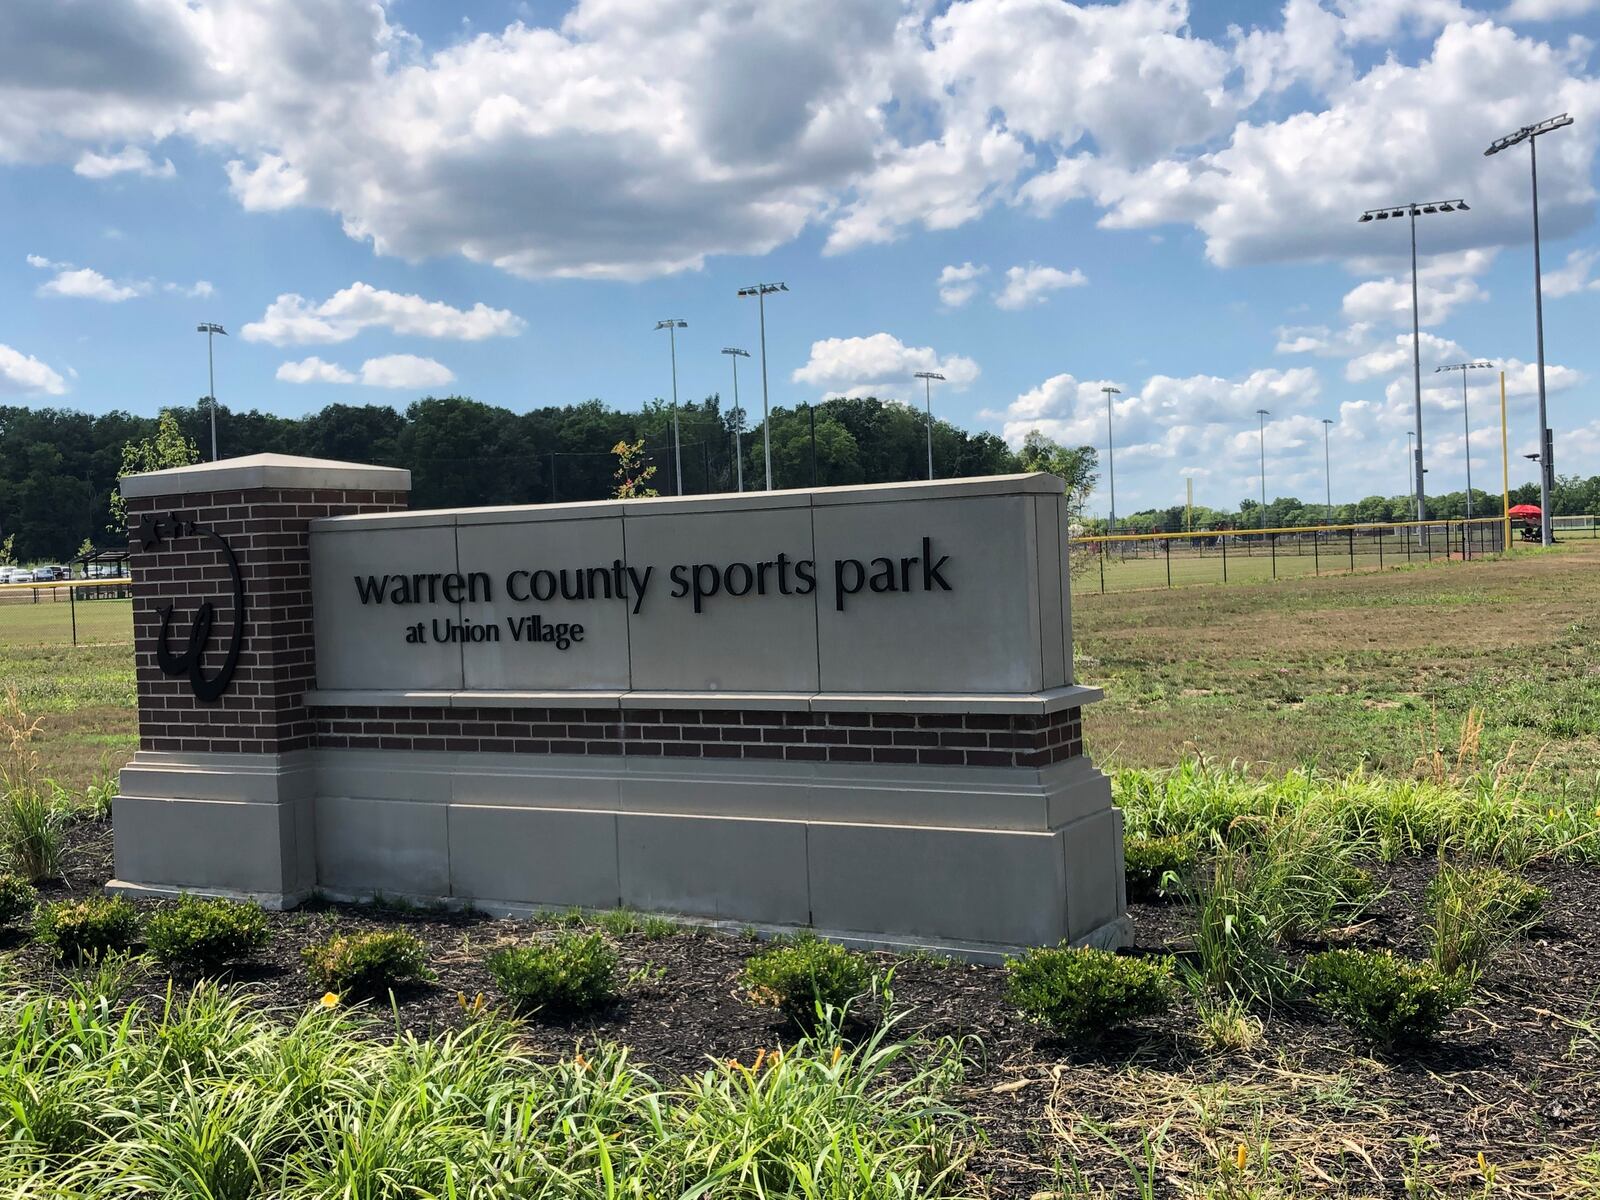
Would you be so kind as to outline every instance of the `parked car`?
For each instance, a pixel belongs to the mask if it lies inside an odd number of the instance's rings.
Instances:
[[[32,573],[32,579],[37,582],[53,582],[56,578],[54,568],[49,566],[42,566],[34,569]]]

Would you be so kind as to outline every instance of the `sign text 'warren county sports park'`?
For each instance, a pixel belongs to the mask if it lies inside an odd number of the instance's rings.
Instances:
[[[665,591],[671,599],[689,602],[695,614],[707,613],[714,598],[737,600],[751,597],[812,595],[817,585],[816,561],[780,553],[770,559],[727,563],[677,563],[665,568]],[[634,615],[640,614],[651,592],[655,566],[634,567],[617,558],[608,566],[512,569],[499,584],[505,597],[517,603],[623,601]],[[951,555],[935,555],[931,537],[922,537],[920,554],[835,559],[830,567],[834,610],[844,612],[850,597],[883,593],[952,591],[945,574]],[[362,605],[393,605],[491,603],[496,599],[494,576],[482,570],[468,571],[363,574],[353,578]],[[504,637],[511,641],[550,643],[561,650],[584,640],[584,625],[574,622],[549,623],[539,614],[506,616]],[[433,619],[406,626],[406,642],[481,642],[502,640],[501,626],[492,623]]]

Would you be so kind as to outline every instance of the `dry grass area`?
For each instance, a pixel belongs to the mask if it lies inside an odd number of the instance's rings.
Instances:
[[[1600,543],[1582,541],[1547,552],[1523,550],[1508,560],[1445,564],[1355,576],[1286,580],[1265,584],[1073,598],[1078,680],[1105,688],[1108,699],[1085,714],[1090,751],[1102,765],[1167,767],[1188,752],[1286,767],[1307,761],[1342,770],[1362,764],[1405,774],[1442,744],[1455,745],[1466,714],[1475,707],[1486,715],[1483,751],[1498,758],[1514,746],[1525,758],[1537,755],[1546,779],[1591,777],[1600,758],[1600,587]]]

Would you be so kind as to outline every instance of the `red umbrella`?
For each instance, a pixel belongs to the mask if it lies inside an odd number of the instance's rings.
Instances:
[[[1530,504],[1520,504],[1509,508],[1507,515],[1514,518],[1542,518],[1542,511],[1539,506]]]

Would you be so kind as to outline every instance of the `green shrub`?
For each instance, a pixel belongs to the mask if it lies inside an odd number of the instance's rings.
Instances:
[[[1194,871],[1198,857],[1193,839],[1175,835],[1155,837],[1132,835],[1125,838],[1124,847],[1126,890],[1128,900],[1153,901],[1168,897],[1181,890]]]
[[[1124,957],[1097,948],[1035,949],[1006,963],[1008,1000],[1026,1015],[1063,1036],[1092,1040],[1109,1029],[1135,1019],[1164,1012],[1171,1003],[1173,962],[1170,958],[1145,959]]]
[[[427,965],[425,945],[416,936],[400,931],[374,931],[352,935],[337,935],[302,949],[302,959],[314,985],[340,995],[380,996],[400,984],[429,981],[435,977]]]
[[[150,950],[164,964],[212,968],[247,956],[265,946],[269,937],[266,914],[259,904],[183,896],[175,908],[157,913],[147,921],[145,940]]]
[[[871,979],[870,966],[862,957],[837,944],[809,935],[801,935],[778,941],[746,961],[743,977],[752,1002],[777,1007],[802,1025],[814,1022],[820,1009],[839,1008],[868,991]]]
[[[8,924],[32,913],[37,905],[37,891],[28,881],[11,874],[0,875],[0,924]]]
[[[1361,1035],[1385,1047],[1433,1038],[1451,1012],[1465,999],[1465,983],[1442,972],[1430,963],[1403,959],[1388,951],[1332,950],[1313,955],[1307,962],[1305,978],[1317,1004]]]
[[[52,947],[59,958],[73,961],[96,958],[108,951],[124,950],[134,944],[138,936],[137,909],[123,897],[96,896],[76,901],[62,901],[45,905],[39,910],[36,920],[36,937],[42,942]]]
[[[523,1011],[583,1012],[602,1006],[615,995],[616,952],[600,932],[583,935],[563,931],[553,942],[508,948],[493,953],[486,962],[489,970],[515,1007]]]
[[[1534,925],[1549,892],[1501,868],[1490,866],[1458,867],[1442,863],[1425,893],[1433,964],[1448,974],[1482,972],[1494,955]]]

